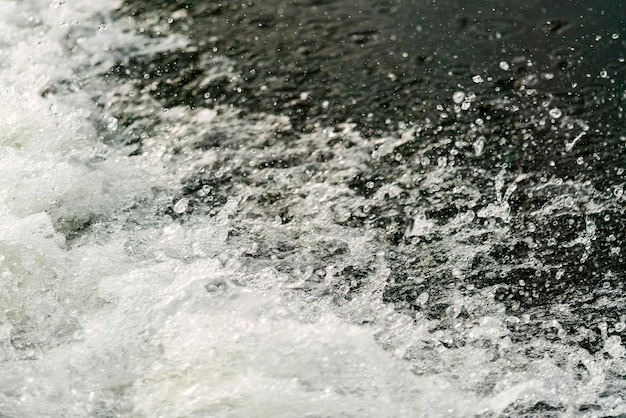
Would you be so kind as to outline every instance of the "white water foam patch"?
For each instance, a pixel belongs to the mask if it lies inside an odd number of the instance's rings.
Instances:
[[[98,308],[97,277],[82,274],[82,266],[93,264],[99,255],[106,259],[106,269],[111,270],[110,263],[116,263],[116,252],[88,255],[87,259],[77,258],[85,248],[70,250],[65,233],[75,233],[88,224],[106,218],[119,209],[152,195],[150,178],[140,173],[123,158],[95,143],[95,131],[86,120],[92,110],[90,103],[80,92],[65,101],[42,97],[42,91],[52,79],[75,79],[74,69],[83,63],[85,53],[68,56],[64,43],[70,28],[64,19],[70,19],[72,25],[86,24],[98,33],[98,21],[88,19],[107,7],[86,2],[51,3],[41,2],[3,2],[0,17],[0,116],[0,307],[0,359],[2,366],[0,377],[0,415],[11,417],[50,416],[84,416],[86,412],[81,382],[87,369],[78,372],[71,367],[75,359],[69,346],[82,326],[82,314]],[[103,56],[103,51],[96,50],[91,54]]]

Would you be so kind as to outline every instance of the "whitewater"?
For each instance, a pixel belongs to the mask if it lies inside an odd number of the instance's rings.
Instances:
[[[419,181],[412,177],[385,184],[374,178],[362,180],[368,193],[354,198],[346,184],[359,172],[380,159],[395,158],[395,150],[415,138],[437,130],[437,121],[423,120],[388,135],[364,136],[349,123],[333,127],[323,125],[296,135],[292,147],[274,144],[276,133],[291,129],[285,115],[262,112],[248,119],[234,105],[210,108],[179,105],[166,108],[150,94],[150,74],[141,75],[147,88],[111,76],[110,69],[130,56],[146,57],[194,48],[185,36],[165,30],[158,36],[143,35],[134,21],[115,14],[122,3],[79,0],[1,1],[0,23],[0,416],[9,418],[52,417],[330,417],[620,416],[626,413],[626,349],[617,333],[625,329],[626,316],[600,324],[598,348],[590,349],[580,342],[587,331],[582,321],[571,331],[562,325],[573,318],[567,303],[557,303],[536,316],[532,310],[514,313],[498,297],[499,283],[474,286],[465,277],[475,255],[512,231],[509,201],[524,177],[508,177],[507,165],[499,168],[488,187],[457,176],[461,169],[443,157],[428,161],[429,147],[418,158],[424,176],[418,186],[433,196],[450,193],[464,203],[448,223],[437,222],[421,209],[409,213],[413,222],[399,233],[412,244],[397,250],[421,266],[441,252],[455,255],[444,262],[452,285],[411,295],[411,310],[385,295],[391,277],[402,268],[388,260],[389,246],[371,229],[350,225],[351,213],[367,219],[369,198],[381,202],[401,195],[401,185]],[[536,189],[549,201],[531,215],[540,218],[565,210],[584,212],[582,229],[569,242],[588,258],[597,232],[591,217],[608,209],[618,213],[624,197],[615,187],[605,197],[588,182],[548,180]],[[264,209],[256,179],[261,178],[293,202],[288,213]],[[213,69],[205,83],[220,77],[240,78],[227,57],[206,57],[201,64]],[[272,172],[256,170],[268,155],[292,156],[295,148],[308,165],[271,167]],[[200,173],[210,179],[227,179],[248,168],[250,182],[232,180],[230,187],[203,181],[191,188],[189,179]],[[201,141],[219,131],[233,147],[212,148]],[[574,143],[584,137],[585,123],[572,117],[569,122]],[[528,338],[518,338],[510,328],[527,326],[550,331],[550,337],[528,330]],[[621,300],[607,286],[604,304],[622,313]],[[447,98],[449,109],[472,101],[469,91]],[[466,144],[472,155],[481,155],[485,138]],[[121,128],[119,113],[132,114],[138,123]],[[426,314],[429,303],[441,303],[440,316]],[[435,235],[445,237],[439,248],[426,250]],[[141,130],[141,147],[127,138]],[[319,156],[326,150],[338,156],[330,162]],[[619,278],[625,273],[617,261],[613,274]],[[409,279],[425,286],[429,280],[411,275]],[[185,18],[183,10],[170,19]],[[336,138],[353,145],[343,148]],[[476,178],[492,176],[484,170]]]

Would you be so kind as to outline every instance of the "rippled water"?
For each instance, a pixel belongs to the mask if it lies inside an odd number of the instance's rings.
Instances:
[[[383,417],[626,416],[624,278],[625,62],[624,8],[617,1],[569,2],[567,8],[535,1],[506,6],[497,1],[431,2],[314,0],[249,2],[109,1],[1,1],[0,30],[0,417]]]

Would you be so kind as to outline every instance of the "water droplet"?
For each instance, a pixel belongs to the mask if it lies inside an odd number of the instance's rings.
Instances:
[[[476,156],[480,156],[481,155],[484,148],[484,141],[483,137],[479,137],[473,144],[473,145]]]
[[[173,208],[174,212],[180,214],[184,213],[188,208],[189,202],[190,201],[186,198],[181,198],[181,199],[177,201]]]
[[[620,336],[614,335],[607,338],[605,342],[604,350],[613,358],[622,358],[626,350],[625,350],[621,342]]]
[[[420,306],[424,306],[427,302],[429,298],[429,296],[428,292],[422,292],[417,298],[415,302],[416,304]]]
[[[555,108],[550,109],[549,112],[550,117],[557,119],[561,117],[562,115],[562,111],[558,108],[555,107]]]
[[[448,307],[445,312],[448,317],[453,319],[458,317],[461,312],[461,307],[457,305],[452,305]]]

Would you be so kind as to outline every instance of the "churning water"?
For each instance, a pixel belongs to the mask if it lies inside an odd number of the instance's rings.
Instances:
[[[564,11],[532,1],[508,11],[499,2],[294,0],[250,1],[174,1],[0,0],[0,417],[371,417],[626,416],[624,198],[626,160],[624,7],[618,1],[570,2]]]

